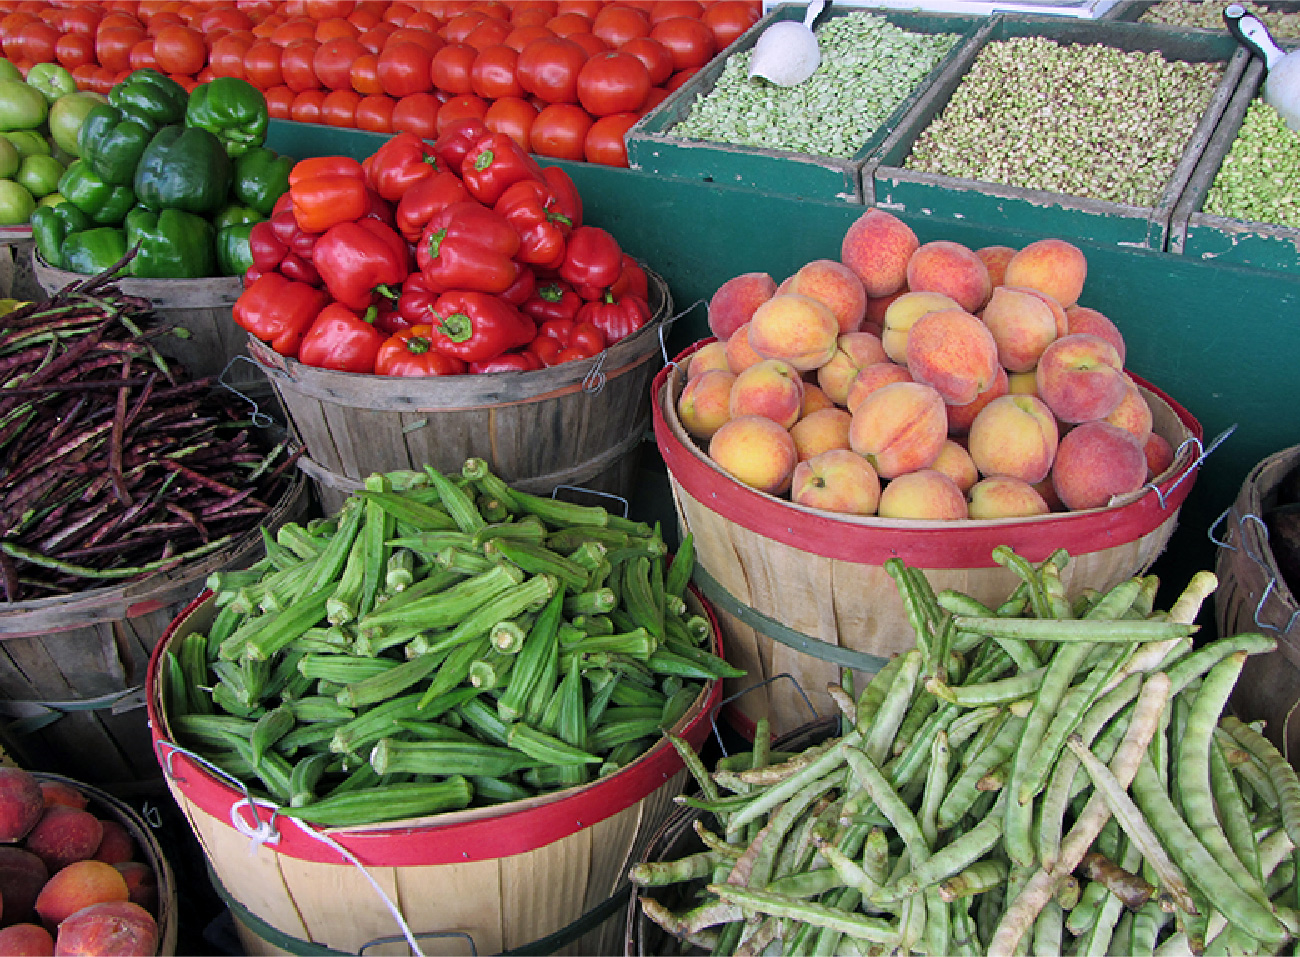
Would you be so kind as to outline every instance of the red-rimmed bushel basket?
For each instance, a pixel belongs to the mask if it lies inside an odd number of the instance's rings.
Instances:
[[[745,486],[727,475],[683,429],[675,407],[685,381],[685,361],[705,340],[686,350],[656,376],[652,394],[655,438],[667,467],[681,532],[694,534],[697,585],[713,605],[723,632],[728,660],[749,673],[726,684],[726,697],[736,695],[727,713],[742,732],[760,716],[770,717],[774,734],[790,732],[815,717],[835,712],[825,685],[839,680],[841,666],[855,669],[857,688],[892,655],[912,648],[915,640],[893,581],[882,566],[892,556],[923,570],[935,589],[955,588],[987,603],[1001,603],[1019,580],[992,560],[993,548],[1005,544],[1030,561],[1041,561],[1061,547],[1073,557],[1062,576],[1072,597],[1086,587],[1105,589],[1147,569],[1162,552],[1174,529],[1178,511],[1192,485],[1201,450],[1201,426],[1188,412],[1163,393],[1134,376],[1153,412],[1154,428],[1178,451],[1173,464],[1149,485],[1107,507],[1031,518],[951,522],[858,517],[807,508]]]
[[[493,954],[526,947],[530,953],[608,954],[617,952],[630,890],[626,872],[672,809],[688,774],[673,745],[664,738],[631,764],[590,784],[506,804],[361,827],[315,829],[280,816],[271,821],[270,805],[258,804],[256,820],[243,791],[211,772],[174,743],[160,699],[159,665],[164,648],[185,634],[208,629],[216,610],[207,592],[176,618],[150,663],[146,690],[154,744],[170,790],[204,849],[217,888],[228,900],[246,953],[410,953],[389,903],[400,913],[425,954]],[[713,680],[672,729],[698,750],[710,729],[722,688]],[[708,606],[693,596],[700,612],[709,615]],[[271,825],[254,841],[260,823]]]

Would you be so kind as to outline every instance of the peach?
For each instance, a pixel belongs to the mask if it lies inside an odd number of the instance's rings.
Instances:
[[[887,296],[877,297],[868,297],[866,305],[862,330],[875,332],[878,336],[883,329],[885,313],[891,303],[908,291],[903,288]]]
[[[745,415],[728,421],[710,440],[708,451],[715,463],[739,482],[761,491],[776,495],[786,492],[789,488],[793,472],[798,460],[796,447],[790,432],[765,416]]]
[[[98,903],[84,908],[72,914],[58,927],[55,949],[55,957],[130,957],[134,955],[153,954],[158,947],[158,927],[153,917],[143,908],[127,901]]]
[[[798,464],[795,469],[791,487],[791,498],[796,504],[837,512],[860,515],[874,515],[881,493],[880,479],[870,464],[861,456],[845,448],[828,450]]]
[[[866,332],[853,332],[839,335],[835,353],[828,362],[816,370],[817,382],[830,399],[840,405],[846,404],[849,387],[856,375],[866,366],[888,360],[879,336]]]
[[[1053,484],[1063,504],[1073,510],[1103,507],[1115,496],[1126,495],[1139,489],[1146,480],[1148,467],[1142,444],[1130,433],[1105,421],[1093,420],[1076,425],[1061,439],[1052,471]]]
[[[89,800],[86,794],[70,784],[60,781],[41,781],[40,786],[46,805],[55,804],[61,804],[83,810],[87,805]]]
[[[1031,291],[1009,286],[1000,286],[995,289],[981,316],[997,345],[998,362],[1009,372],[1021,372],[1035,367],[1042,352],[1058,336],[1056,319],[1047,303]]]
[[[953,439],[946,439],[931,468],[949,476],[964,494],[979,480],[978,471],[967,449]]]
[[[877,298],[891,295],[904,287],[907,281],[907,263],[920,244],[910,226],[889,212],[871,206],[846,229],[841,245],[841,261],[858,275],[868,296]]]
[[[101,861],[83,860],[68,865],[51,876],[36,898],[35,908],[43,924],[48,927],[56,927],[72,914],[89,905],[113,901],[127,902],[129,893],[125,878],[113,865]]]
[[[805,461],[825,451],[849,448],[849,427],[852,416],[842,408],[833,407],[819,410],[802,418],[789,430],[797,448],[799,461]]]
[[[1100,336],[1110,342],[1116,349],[1122,363],[1126,357],[1126,344],[1122,334],[1113,321],[1096,309],[1075,304],[1065,310],[1069,333],[1082,332]]]
[[[1009,392],[1009,377],[1005,369],[999,366],[992,383],[971,402],[963,405],[947,405],[948,427],[949,435],[964,435],[969,431],[970,425],[981,410],[994,399]]]
[[[748,337],[748,324],[742,327],[726,341],[725,352],[728,368],[732,373],[737,375],[749,367],[764,359],[750,345]]]
[[[678,416],[688,434],[695,438],[709,439],[730,416],[730,393],[737,377],[728,371],[710,370],[697,377],[688,380],[679,397],[677,407]]]
[[[836,407],[836,403],[832,401],[820,387],[815,384],[805,381],[803,389],[803,399],[801,407],[800,418],[806,417],[814,412],[824,409]]]
[[[733,277],[722,284],[711,297],[708,307],[708,325],[712,333],[720,340],[727,340],[743,325],[750,320],[755,310],[764,302],[776,294],[776,283],[769,274],[762,272],[750,272]]]
[[[1045,403],[1033,396],[1009,395],[994,399],[975,418],[970,428],[968,447],[975,464],[983,476],[1006,475],[1018,478],[1030,484],[1040,481],[1049,474],[1059,442],[1059,433],[1055,419]]]
[[[867,295],[861,280],[853,270],[839,261],[828,259],[812,260],[800,268],[790,279],[789,291],[811,297],[825,304],[835,316],[841,333],[850,333],[859,330],[865,317]]]
[[[920,519],[952,521],[966,519],[968,515],[967,502],[961,490],[950,477],[934,469],[921,469],[894,477],[882,490],[877,509],[878,516],[886,518]]]
[[[1006,266],[1017,251],[1012,247],[1001,245],[992,245],[974,250],[977,256],[981,259],[989,273],[991,283],[994,288],[1003,285]]]
[[[53,873],[70,864],[92,858],[103,837],[103,823],[88,811],[61,805],[50,805],[24,840],[26,848],[42,859]]]
[[[909,260],[907,268],[907,282],[909,290],[936,292],[949,296],[965,311],[974,313],[983,307],[991,294],[992,286],[989,272],[983,261],[974,251],[959,243],[947,240],[938,240],[921,245]]]
[[[748,325],[747,334],[751,348],[763,358],[784,360],[800,371],[815,369],[826,363],[834,355],[840,328],[831,309],[816,299],[796,293],[775,295],[757,309]]]
[[[113,864],[125,879],[128,889],[128,900],[143,907],[151,913],[156,913],[158,897],[157,877],[151,866],[142,862],[131,860]]]
[[[780,295],[788,292],[793,291],[791,287],[795,277],[792,275],[785,278],[776,288],[776,295]]]
[[[862,369],[851,383],[844,405],[850,412],[854,412],[866,397],[883,386],[897,382],[912,382],[912,378],[906,367],[891,361],[885,361],[872,364]]]
[[[730,371],[726,353],[727,343],[719,339],[702,346],[691,355],[686,366],[686,375],[688,380],[696,377],[707,371],[718,369],[725,371]]]
[[[1075,304],[1081,294],[1087,271],[1086,257],[1079,248],[1063,240],[1050,238],[1033,242],[1018,251],[1007,264],[1003,280],[1006,285],[1025,286],[1039,290],[1051,296],[1065,309]]]
[[[1036,369],[1022,372],[1010,373],[1008,377],[1007,392],[1010,394],[1029,395],[1038,396]]]
[[[36,924],[28,923],[14,923],[0,930],[0,952],[8,957],[53,957],[55,950],[55,941],[52,935],[44,928]]]
[[[1054,341],[1043,352],[1035,372],[1038,395],[1062,422],[1076,423],[1103,418],[1111,413],[1123,398],[1128,384],[1119,356],[1113,345],[1100,337],[1086,333],[1072,333]]]
[[[3,914],[6,922],[24,922],[35,916],[34,906],[38,895],[50,876],[49,869],[41,859],[33,853],[16,846],[0,846],[0,897],[3,901]]]
[[[798,420],[801,411],[804,384],[797,371],[788,363],[779,359],[765,359],[741,372],[731,385],[729,395],[729,418],[735,418],[747,415],[761,415],[771,419],[787,430]]]
[[[914,381],[930,385],[938,391],[948,405],[963,405],[972,402],[994,382],[998,369],[997,345],[987,326],[976,317],[961,310],[943,310],[926,314],[918,319],[909,332],[906,348],[906,365]]]
[[[940,293],[910,291],[896,298],[885,311],[883,330],[881,334],[882,344],[889,358],[898,363],[905,363],[907,336],[913,324],[923,315],[935,311],[960,308],[953,299]]]
[[[1145,443],[1152,430],[1153,418],[1151,408],[1134,381],[1125,374],[1126,389],[1123,397],[1118,405],[1103,419],[1134,434],[1141,444]]]
[[[23,768],[4,766],[0,768],[0,842],[11,842],[20,840],[35,826],[45,811],[44,795],[36,777]]]
[[[1174,449],[1170,442],[1158,433],[1152,431],[1144,445],[1144,454],[1147,461],[1148,478],[1160,476],[1174,463]]]
[[[102,838],[93,855],[93,859],[99,860],[112,864],[116,864],[133,860],[135,848],[134,840],[127,828],[117,820],[101,820]]]
[[[1041,496],[1051,512],[1062,512],[1067,510],[1056,491],[1050,474],[1046,478],[1032,486],[1037,493]]]
[[[867,458],[881,478],[891,479],[904,473],[929,467],[938,455],[947,435],[947,422],[943,399],[934,388],[920,383],[906,382],[886,385],[868,395],[852,414],[850,430],[850,448]]]
[[[968,490],[969,518],[982,520],[1024,517],[1047,514],[1050,510],[1044,499],[1032,485],[1012,476],[998,475],[984,478]]]

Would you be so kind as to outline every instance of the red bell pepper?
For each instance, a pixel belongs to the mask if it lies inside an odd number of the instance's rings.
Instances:
[[[644,270],[632,257],[624,253],[622,257],[622,267],[619,277],[609,288],[609,292],[616,300],[628,294],[637,296],[649,303],[649,290],[648,279]]]
[[[355,160],[341,155],[301,159],[290,172],[290,192],[295,217],[300,227],[307,232],[321,232],[338,223],[355,220],[366,214],[371,206],[362,165]]]
[[[430,336],[433,349],[468,362],[486,360],[526,345],[537,334],[534,324],[513,307],[494,296],[480,292],[457,289],[443,294],[434,305],[435,320],[431,323]]]
[[[298,360],[307,365],[340,371],[369,374],[374,371],[376,356],[386,337],[373,324],[377,314],[376,306],[369,306],[364,315],[359,315],[342,303],[334,301],[321,310],[304,335],[298,351]]]
[[[513,226],[501,216],[477,202],[467,201],[450,205],[433,216],[422,235],[417,248],[417,264],[432,288],[440,290],[458,289],[495,293],[505,292],[516,280],[521,267],[512,259],[519,248],[519,235]]]
[[[491,132],[480,119],[466,117],[451,123],[434,143],[434,154],[444,167],[459,175],[464,158],[476,143]]]
[[[395,216],[396,227],[408,242],[416,243],[434,214],[454,203],[468,201],[472,198],[459,177],[450,171],[441,170],[415,184],[404,193],[398,203]]]
[[[519,274],[514,283],[502,293],[498,294],[499,298],[513,306],[519,308],[533,296],[536,288],[536,276],[531,268],[524,267],[520,269]]]
[[[606,349],[606,338],[602,330],[589,321],[578,321],[567,319],[551,319],[543,322],[538,326],[538,339],[545,337],[555,339],[561,347],[559,352],[555,355],[551,364],[582,358],[591,358]]]
[[[331,227],[316,241],[313,261],[332,297],[354,310],[366,310],[376,293],[394,299],[397,294],[394,288],[410,274],[410,258],[406,241],[391,228],[371,217],[354,222],[344,222]]]
[[[397,303],[398,312],[406,325],[429,325],[436,319],[433,308],[434,304],[441,293],[430,285],[422,273],[414,272],[403,283],[401,293]]]
[[[570,286],[561,280],[551,279],[537,286],[536,291],[521,307],[522,311],[540,323],[550,319],[573,319],[584,302]]]
[[[549,367],[558,363],[558,354],[565,348],[558,339],[550,336],[544,336],[539,334],[527,346],[525,351],[534,356],[543,367]]]
[[[413,324],[407,321],[400,313],[397,302],[387,299],[381,298],[375,304],[377,312],[374,322],[374,326],[385,338]]]
[[[291,358],[297,356],[300,342],[313,321],[330,300],[328,294],[323,290],[304,283],[291,280],[276,272],[266,272],[243,291],[232,307],[232,316],[238,325],[268,344],[280,354]]]
[[[651,315],[648,305],[644,300],[630,294],[616,300],[612,295],[607,294],[603,299],[586,303],[579,311],[577,317],[579,322],[589,322],[596,326],[605,336],[608,343],[612,344],[638,330],[649,322]]]
[[[488,206],[494,206],[506,188],[515,183],[529,179],[545,182],[541,168],[532,156],[511,137],[504,133],[490,133],[475,143],[463,159],[460,169],[462,178],[472,196]]]
[[[556,196],[558,208],[570,218],[573,229],[583,225],[583,202],[578,188],[567,171],[560,167],[552,166],[542,168],[543,178],[550,185]]]
[[[246,287],[263,273],[277,270],[288,278],[315,286],[322,284],[320,277],[311,261],[300,256],[277,237],[273,224],[268,220],[253,225],[249,235],[249,247],[253,265],[245,276]],[[292,214],[288,213],[288,218],[292,223]]]
[[[527,351],[505,353],[492,359],[468,363],[468,372],[473,373],[485,373],[533,371],[543,368],[543,364],[537,356]]]
[[[439,168],[433,145],[411,132],[403,131],[395,134],[368,159],[367,184],[387,201],[397,203],[408,190],[439,172]]]
[[[613,236],[600,227],[582,226],[571,232],[566,245],[565,259],[559,269],[559,276],[572,284],[576,292],[585,299],[597,299],[611,285],[616,281],[622,269],[622,250]]]
[[[377,220],[390,227],[395,228],[395,208],[394,204],[385,199],[368,186],[366,190],[367,205],[366,210],[360,218],[362,219],[369,218]]]
[[[572,218],[559,207],[559,201],[553,189],[545,181],[528,179],[514,183],[504,190],[493,209],[508,220],[519,232],[521,243],[517,257],[520,261],[548,269],[558,269],[564,261],[566,239],[573,229]]]
[[[449,375],[463,373],[467,367],[463,360],[432,349],[431,328],[427,325],[414,325],[394,333],[380,346],[375,362],[375,372],[381,375],[414,376]]]

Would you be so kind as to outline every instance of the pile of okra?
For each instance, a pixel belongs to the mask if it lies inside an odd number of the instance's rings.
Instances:
[[[470,458],[457,477],[434,470],[376,473],[331,517],[265,532],[266,556],[250,569],[217,573],[208,580],[216,610],[210,627],[173,640],[162,656],[161,687],[168,725],[180,744],[302,820],[328,826],[359,825],[515,800],[592,781],[637,759],[680,721],[714,678],[743,674],[715,655],[711,623],[685,603],[694,552],[688,535],[670,561],[659,528],[593,507],[513,490],[478,458]]]
[[[643,913],[682,942],[715,954],[1236,954],[1288,952],[1300,926],[1296,855],[1300,842],[1300,780],[1258,726],[1234,718],[1227,704],[1247,655],[1272,650],[1274,641],[1258,634],[1233,635],[1194,645],[1195,617],[1218,583],[1210,572],[1198,572],[1168,612],[1154,610],[1157,579],[1136,576],[1103,593],[1087,591],[1071,601],[1062,585],[1063,551],[1035,566],[1003,546],[993,556],[1020,575],[1016,589],[1001,607],[988,608],[959,591],[934,592],[923,573],[892,558],[887,565],[909,612],[917,646],[879,670],[857,697],[844,681],[830,689],[839,706],[839,734],[804,750],[781,754],[760,721],[753,750],[724,757],[712,773],[692,762],[699,791],[681,797],[696,832],[664,859],[634,866]]]

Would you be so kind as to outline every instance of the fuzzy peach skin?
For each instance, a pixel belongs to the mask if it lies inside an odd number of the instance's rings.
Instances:
[[[819,410],[837,407],[835,402],[831,400],[819,386],[804,380],[803,399],[801,407],[800,417],[803,418]]]
[[[792,478],[791,498],[796,504],[837,512],[861,515],[874,515],[881,493],[880,481],[872,466],[862,457],[847,449],[831,449],[797,464]]]
[[[1023,372],[1012,373],[1008,375],[1007,392],[1011,394],[1029,395],[1038,396],[1036,369]]]
[[[1126,344],[1122,334],[1113,321],[1096,309],[1076,304],[1065,310],[1069,332],[1091,333],[1107,340],[1115,347],[1121,362],[1126,360]]]
[[[12,842],[20,840],[32,830],[45,812],[46,804],[44,794],[36,777],[24,768],[0,766],[0,842]]]
[[[764,357],[755,352],[749,343],[748,334],[748,323],[738,329],[725,343],[725,353],[729,371],[737,375],[749,367],[763,360]]]
[[[950,477],[934,469],[922,469],[900,475],[888,482],[882,490],[876,513],[882,518],[954,521],[969,518],[966,497]]]
[[[1105,418],[1120,404],[1127,387],[1127,379],[1119,356],[1112,344],[1097,336],[1085,333],[1072,333],[1056,340],[1045,349],[1035,370],[1038,395],[1062,422],[1076,423]]]
[[[912,325],[922,316],[930,312],[961,308],[953,299],[940,293],[910,291],[896,298],[885,311],[884,324],[881,334],[882,344],[889,358],[898,363],[906,363],[906,341]]]
[[[143,908],[129,901],[100,903],[85,908],[69,916],[58,928],[55,945],[55,957],[133,957],[144,954],[154,954],[158,944],[158,927],[153,917]]]
[[[929,467],[938,455],[947,436],[947,421],[943,399],[934,388],[920,383],[906,382],[887,385],[869,394],[852,414],[850,430],[850,447],[869,461],[882,479],[892,479],[904,473]]]
[[[1103,420],[1131,432],[1144,446],[1153,429],[1153,416],[1151,408],[1134,381],[1126,373],[1125,378],[1127,385],[1124,396],[1116,408]]]
[[[972,402],[994,383],[999,368],[997,346],[987,326],[976,317],[961,310],[945,310],[926,314],[918,319],[909,332],[906,348],[906,365],[914,381],[935,387],[948,405],[964,405]]]
[[[817,383],[832,401],[845,406],[850,385],[857,374],[868,365],[889,360],[879,337],[868,332],[852,332],[839,335],[835,353],[829,361],[816,370]]]
[[[849,449],[849,430],[852,416],[845,410],[835,406],[814,412],[799,419],[789,430],[797,448],[799,461],[805,461],[824,452],[836,449]]]
[[[794,469],[798,462],[796,445],[788,430],[764,416],[746,415],[728,421],[710,440],[708,450],[710,456],[717,465],[738,481],[760,491],[780,496],[789,489]]]
[[[1143,448],[1148,470],[1148,478],[1152,478],[1163,474],[1173,463],[1175,454],[1171,443],[1157,432],[1151,432]]]
[[[771,419],[787,430],[798,420],[801,411],[804,384],[797,371],[788,363],[778,359],[765,359],[745,370],[736,377],[729,390],[729,418],[735,418],[747,415],[761,415]]]
[[[72,914],[93,904],[115,901],[127,902],[129,894],[125,878],[112,864],[93,860],[83,860],[68,865],[52,875],[36,897],[35,908],[43,925],[49,928],[56,927]]]
[[[1061,502],[1071,510],[1105,507],[1113,497],[1129,494],[1141,488],[1147,477],[1148,467],[1143,447],[1132,434],[1107,422],[1095,420],[1075,425],[1060,441],[1052,471],[1052,481]]]
[[[103,826],[101,821],[89,811],[57,804],[48,806],[41,818],[25,838],[25,847],[43,859],[52,873],[71,863],[93,857],[103,837]]]
[[[730,371],[726,353],[726,342],[718,340],[703,345],[690,356],[686,368],[686,375],[688,380],[696,377],[707,371],[718,369],[725,371]]]
[[[1055,418],[1045,403],[1033,396],[1007,395],[993,400],[974,419],[968,437],[968,449],[975,464],[982,476],[1003,475],[1012,476],[1030,484],[1040,481],[1050,473],[1059,442],[1059,432]]]
[[[936,292],[949,296],[964,310],[971,313],[979,312],[988,300],[992,290],[992,282],[987,268],[983,261],[974,251],[959,243],[947,240],[938,240],[921,245],[909,260],[907,268],[907,283],[909,290]]]
[[[1086,258],[1079,248],[1064,240],[1049,238],[1031,243],[1023,248],[1007,263],[1004,278],[1005,285],[1025,286],[1040,290],[1051,296],[1065,309],[1078,302],[1088,272]]]
[[[1003,285],[1006,266],[1017,251],[1012,247],[1001,245],[993,245],[976,249],[975,253],[981,259],[989,273],[991,283],[994,288]]]
[[[1048,514],[1050,510],[1048,504],[1034,487],[1020,479],[1000,474],[982,479],[968,490],[969,518],[981,520],[1026,517]]]
[[[968,433],[971,424],[982,409],[994,399],[1007,394],[1009,390],[1009,377],[1005,369],[999,366],[992,383],[971,402],[963,405],[947,405],[949,436],[963,436]]]
[[[979,473],[967,449],[952,438],[945,440],[938,455],[930,467],[950,477],[965,494],[979,479]]]
[[[1035,367],[1043,351],[1058,336],[1057,323],[1052,311],[1044,299],[1028,290],[1007,286],[996,287],[981,316],[997,345],[998,362],[1009,372],[1021,372]]]
[[[861,280],[853,270],[839,261],[828,259],[818,259],[805,264],[789,279],[789,291],[811,297],[825,304],[835,316],[842,334],[856,332],[864,322],[867,299],[865,288]]]
[[[828,362],[834,354],[840,331],[836,318],[828,306],[818,300],[795,292],[775,295],[757,309],[748,325],[747,333],[750,347],[763,358],[784,360],[800,371],[816,369]]]
[[[919,246],[919,242],[912,228],[889,212],[871,206],[846,229],[841,245],[841,261],[858,275],[868,296],[875,298],[888,296],[904,288],[907,280],[907,265],[910,258]]]
[[[0,844],[0,897],[3,901],[4,921],[22,922],[31,921],[35,916],[34,903],[50,876],[49,867],[35,854],[16,845]]]
[[[861,331],[868,331],[880,336],[884,327],[884,318],[886,310],[896,299],[905,294],[907,290],[903,288],[892,294],[882,297],[868,298]]]
[[[750,272],[731,278],[718,287],[710,300],[708,308],[708,324],[711,331],[719,340],[727,340],[743,325],[751,319],[754,312],[762,303],[776,294],[777,286],[771,275],[763,272]]]
[[[730,417],[730,394],[737,377],[728,371],[715,369],[688,380],[678,400],[677,407],[678,416],[684,429],[694,438],[708,440]]]
[[[892,361],[876,362],[862,369],[850,384],[844,405],[852,414],[866,397],[883,386],[897,382],[909,382],[913,381],[906,367]]]

